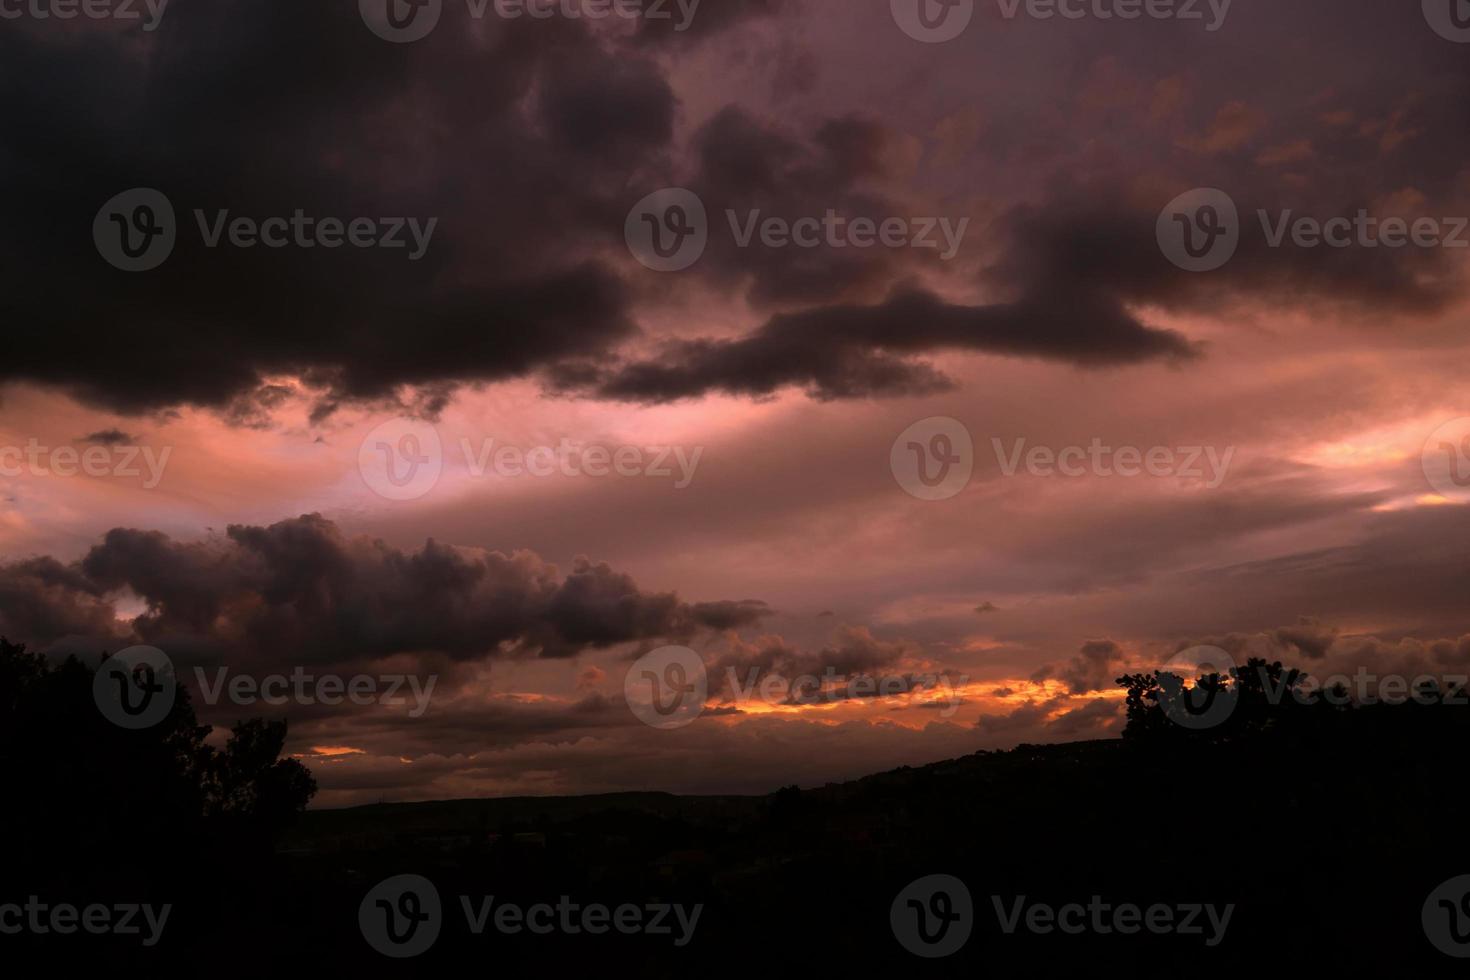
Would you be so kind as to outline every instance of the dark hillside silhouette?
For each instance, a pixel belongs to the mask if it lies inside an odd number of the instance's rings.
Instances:
[[[577,799],[484,799],[308,812],[290,828],[314,784],[297,762],[279,759],[284,729],[252,721],[239,725],[224,752],[207,747],[183,697],[166,725],[141,734],[121,732],[95,717],[88,669],[73,660],[56,666],[7,644],[0,651],[5,773],[12,782],[6,839],[22,842],[6,893],[49,892],[88,901],[121,894],[178,906],[166,942],[153,949],[107,946],[106,956],[174,967],[208,961],[216,973],[252,972],[261,962],[219,954],[260,944],[301,969],[345,969],[376,976],[390,963],[364,942],[357,915],[365,894],[388,877],[413,873],[431,880],[443,902],[444,928],[431,950],[394,968],[427,975],[470,968],[552,975],[617,966],[619,975],[805,975],[817,970],[945,975],[1047,964],[1046,976],[1084,968],[1170,965],[1192,976],[1230,975],[1267,966],[1317,972],[1397,969],[1437,976],[1455,963],[1425,939],[1420,908],[1438,884],[1470,869],[1462,848],[1433,843],[1462,839],[1468,793],[1462,762],[1470,715],[1451,690],[1423,692],[1426,703],[1360,706],[1298,702],[1302,674],[1257,660],[1225,677],[1202,677],[1190,697],[1234,698],[1228,719],[1198,731],[1170,720],[1176,678],[1152,673],[1122,677],[1129,721],[1123,739],[988,752],[818,788],[787,787],[764,797],[683,797],[644,792]],[[651,935],[476,935],[466,928],[460,897],[519,902],[679,902],[704,906],[697,933],[685,948]],[[996,911],[1017,902],[1086,903],[1233,905],[1229,928],[1215,946],[1196,935],[1005,932]],[[951,874],[966,883],[974,902],[973,932],[964,948],[944,960],[922,961],[899,947],[888,916],[895,897],[916,878]],[[32,949],[51,955],[85,955],[85,944],[57,946],[55,937],[31,937]]]

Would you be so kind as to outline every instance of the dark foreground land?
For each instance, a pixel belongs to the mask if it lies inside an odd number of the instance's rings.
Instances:
[[[1470,901],[1439,886],[1468,873],[1465,761],[1470,708],[1435,695],[1426,702],[1351,708],[1263,702],[1248,680],[1236,680],[1239,702],[1229,721],[1198,732],[1170,723],[1158,705],[1155,679],[1133,677],[1129,732],[1123,740],[1018,748],[765,797],[679,797],[648,792],[584,798],[471,800],[292,813],[301,774],[277,759],[271,728],[241,729],[230,753],[204,760],[203,794],[168,771],[153,742],[94,727],[78,698],[74,713],[33,710],[36,678],[16,677],[12,662],[4,701],[7,837],[14,860],[0,884],[0,904],[38,895],[75,903],[170,902],[174,908],[159,942],[145,949],[137,936],[0,934],[0,956],[13,966],[96,958],[112,969],[141,967],[156,976],[340,970],[356,974],[568,975],[573,970],[618,976],[877,974],[1062,976],[1083,967],[1211,976],[1284,968],[1312,976],[1396,970],[1415,976],[1451,975],[1465,964],[1433,943],[1470,954]],[[700,911],[691,929],[666,913],[658,930],[588,932],[584,908],[633,906],[647,928],[660,905]],[[550,934],[496,929],[494,908],[549,906]],[[393,959],[371,945],[394,922],[395,939],[434,934],[421,954]],[[381,892],[381,882],[407,875],[430,883],[438,917],[428,896]],[[910,885],[935,874],[963,881],[968,900],[949,883]],[[161,753],[174,761],[192,751],[186,738]],[[490,902],[482,933],[471,928]]]

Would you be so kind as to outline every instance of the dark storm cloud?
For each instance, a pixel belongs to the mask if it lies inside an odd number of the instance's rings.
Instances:
[[[1065,665],[1059,669],[1057,675],[1067,686],[1072,694],[1083,694],[1112,688],[1117,674],[1115,668],[1126,658],[1123,649],[1113,640],[1092,640],[1084,643],[1077,654]]]
[[[158,30],[144,38],[77,31],[12,30],[0,44],[0,96],[21,139],[0,156],[0,175],[14,192],[0,205],[7,351],[0,378],[61,386],[94,403],[129,413],[197,403],[249,420],[253,402],[274,397],[266,379],[278,373],[300,377],[321,394],[322,405],[392,396],[400,384],[445,385],[520,377],[568,355],[596,355],[634,332],[623,284],[591,253],[620,226],[629,170],[666,149],[676,101],[661,72],[648,60],[609,48],[578,21],[484,21],[480,31],[442,29],[415,45],[389,45],[365,29],[353,4],[304,4],[276,0],[173,4]],[[440,219],[425,256],[409,262],[406,248],[206,248],[192,212],[255,218],[284,216]],[[141,185],[167,194],[178,217],[179,243],[169,260],[152,272],[127,274],[106,265],[92,245],[92,217],[113,194]]]
[[[97,587],[73,566],[66,566],[48,556],[0,566],[0,634],[13,640],[47,644],[76,635],[108,638],[121,631],[114,618],[112,605],[105,601]]]
[[[644,593],[628,575],[582,558],[564,575],[532,554],[467,551],[429,541],[419,552],[404,552],[367,537],[349,538],[321,516],[309,515],[265,527],[231,526],[225,535],[184,543],[157,532],[116,528],[74,566],[43,558],[0,567],[1,622],[12,639],[44,643],[73,634],[104,636],[124,631],[106,597],[126,593],[140,598],[148,608],[131,623],[132,638],[191,660],[242,662],[263,665],[363,662],[396,654],[437,655],[461,662],[498,654],[561,657],[627,642],[687,638],[702,631],[752,625],[768,612],[760,602],[683,603],[674,593]]]
[[[1167,26],[1143,23],[1124,38],[1101,33],[1069,52],[1064,106],[1040,118],[1030,100],[988,107],[984,144],[997,194],[1024,173],[1027,201],[992,221],[977,217],[963,254],[991,260],[979,275],[986,302],[961,306],[910,284],[951,272],[932,252],[916,249],[739,249],[721,233],[686,282],[746,301],[764,322],[746,335],[648,343],[630,356],[642,312],[668,284],[623,280],[620,233],[633,189],[686,184],[705,200],[718,227],[726,209],[775,217],[968,215],[974,184],[944,193],[935,135],[896,119],[828,107],[776,120],[732,100],[695,123],[687,159],[674,140],[681,106],[669,80],[678,57],[697,58],[713,35],[731,40],[730,59],[772,56],[745,27],[799,16],[808,5],[772,0],[703,3],[688,31],[647,19],[629,36],[565,18],[449,22],[417,44],[388,45],[365,28],[352,4],[179,0],[150,35],[22,25],[0,40],[0,91],[18,139],[0,158],[0,177],[18,192],[0,202],[1,285],[10,346],[0,377],[61,387],[94,404],[130,413],[201,404],[239,425],[264,425],[298,378],[318,400],[318,417],[351,400],[389,400],[417,387],[416,409],[432,415],[462,386],[547,374],[553,392],[650,403],[720,393],[758,398],[791,387],[823,399],[925,394],[950,383],[925,355],[983,353],[1097,367],[1191,358],[1201,351],[1186,338],[1148,323],[1151,309],[1219,314],[1237,301],[1332,305],[1362,315],[1440,310],[1463,292],[1449,250],[1266,248],[1257,228],[1225,269],[1203,277],[1172,268],[1152,237],[1166,194],[1211,184],[1230,191],[1249,226],[1256,208],[1328,218],[1397,197],[1427,215],[1465,204],[1457,173],[1467,147],[1461,95],[1470,68],[1416,16],[1367,4],[1303,5],[1303,12],[1234,13],[1231,33],[1267,49],[1324,19],[1323,48],[1345,61],[1343,36],[1375,38],[1404,84],[1385,85],[1380,71],[1329,74],[1285,58],[1248,78],[1220,67],[1221,44],[1155,44]],[[439,218],[424,259],[411,263],[402,249],[203,248],[193,209],[250,216]],[[182,239],[162,268],[129,276],[106,265],[91,246],[91,221],[104,200],[133,186],[157,187],[175,203]],[[1323,82],[1285,85],[1298,70]],[[1150,46],[1120,58],[1113,44]],[[913,49],[894,31],[894,52]]]
[[[128,444],[136,441],[134,437],[118,429],[115,428],[92,433],[78,440],[92,445],[109,446]]]
[[[562,380],[562,387],[592,391],[597,397],[646,402],[665,402],[713,392],[764,397],[784,387],[798,387],[819,400],[889,395],[918,395],[946,389],[951,382],[929,364],[913,359],[917,354],[946,351],[986,352],[1097,367],[1137,363],[1154,359],[1187,360],[1198,355],[1198,348],[1176,332],[1146,327],[1118,306],[1086,300],[1049,299],[982,307],[955,306],[922,291],[899,292],[878,307],[836,306],[776,316],[752,335],[735,340],[698,340],[669,345],[658,359],[635,362]]]
[[[753,643],[732,639],[732,649],[710,665],[712,695],[718,692],[734,694],[729,688],[732,680],[742,685],[760,681],[768,676],[784,678],[788,683],[800,677],[829,675],[841,679],[856,675],[865,675],[893,665],[916,651],[904,642],[879,640],[866,627],[843,627],[837,631],[834,642],[819,649],[802,649],[792,646],[780,637],[765,637]]]

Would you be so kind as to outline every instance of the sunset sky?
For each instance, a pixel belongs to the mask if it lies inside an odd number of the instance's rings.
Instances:
[[[1419,4],[1360,0],[1235,0],[1223,21],[1176,19],[1037,18],[980,0],[964,33],[940,44],[908,37],[887,0],[703,0],[685,31],[661,20],[507,19],[446,0],[434,31],[407,44],[377,37],[352,1],[171,0],[153,31],[127,21],[0,21],[0,86],[10,134],[0,152],[0,332],[0,634],[60,655],[156,645],[185,673],[399,675],[437,678],[430,706],[195,706],[216,727],[259,712],[290,719],[290,743],[322,785],[315,804],[603,791],[754,792],[841,779],[991,748],[1117,735],[1123,718],[1113,678],[1202,644],[1330,672],[1470,673],[1470,476],[1441,447],[1470,446],[1466,262],[1470,208],[1470,48],[1437,30]],[[208,246],[194,211],[238,217],[437,218],[421,258],[410,248]],[[694,648],[711,670],[707,711],[677,731],[645,726],[624,704],[624,677],[636,657],[669,644]],[[177,245],[157,269],[123,272],[99,253],[93,222],[113,197],[156,188],[177,212]],[[938,689],[807,706],[732,702],[724,672],[822,673],[945,680]],[[1178,269],[1157,237],[1167,205],[1194,188],[1218,188],[1239,210],[1239,248],[1218,270]],[[686,270],[650,270],[625,237],[640,201],[665,188],[687,188],[707,209],[708,248]],[[737,243],[750,218],[931,219],[940,248]],[[942,500],[914,495],[892,463],[903,432],[935,417],[956,420],[972,438],[970,481]],[[1271,246],[1268,217],[1432,219],[1451,239],[1438,245]],[[1006,472],[1020,440],[1026,449],[1101,446],[1199,456],[1200,475]],[[496,450],[570,445],[665,457],[670,475],[512,474],[481,466]],[[442,444],[442,475],[426,492],[401,500],[370,474],[376,436],[426,430]],[[132,446],[136,473],[63,474],[62,446],[112,465]],[[942,230],[966,230],[948,259]]]

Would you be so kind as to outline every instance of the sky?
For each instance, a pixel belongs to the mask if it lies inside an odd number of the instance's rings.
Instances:
[[[315,804],[627,790],[762,793],[1020,744],[1117,736],[1123,720],[1117,677],[1202,647],[1332,672],[1447,676],[1470,669],[1470,399],[1465,378],[1470,39],[1446,3],[1304,0],[1130,5],[1128,0],[1046,3],[975,0],[950,7],[919,0],[706,0],[596,18],[591,0],[559,0],[534,18],[507,4],[444,0],[385,19],[383,1],[175,0],[60,20],[53,5],[0,3],[0,87],[12,137],[1,150],[0,634],[61,657],[146,645],[165,651],[217,738],[242,716],[279,716],[322,787]],[[670,646],[693,652],[707,695],[680,725],[655,725],[628,692]],[[200,687],[294,676],[372,679],[365,703],[260,703]],[[820,678],[819,696],[751,695],[751,682]]]

